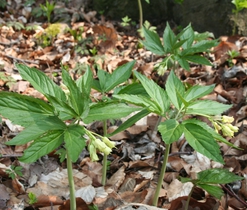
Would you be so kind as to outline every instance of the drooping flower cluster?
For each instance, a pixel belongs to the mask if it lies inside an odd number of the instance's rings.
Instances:
[[[224,136],[233,137],[235,132],[238,132],[238,127],[231,124],[234,120],[234,118],[232,117],[227,116],[223,115],[223,116],[219,118],[211,119],[211,121],[214,127],[217,132],[222,131],[222,133]]]
[[[111,141],[106,137],[102,137],[97,134],[96,135],[101,138],[96,138],[93,134],[92,132],[88,131],[86,133],[90,139],[89,146],[88,144],[88,148],[90,155],[90,157],[92,161],[98,161],[99,159],[97,153],[97,151],[104,153],[105,155],[109,155],[112,151],[112,150],[115,146],[115,143]]]

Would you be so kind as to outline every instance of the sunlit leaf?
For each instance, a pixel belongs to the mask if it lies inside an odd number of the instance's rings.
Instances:
[[[66,98],[65,94],[61,88],[57,85],[46,75],[41,71],[35,68],[32,68],[22,64],[16,64],[16,66],[19,72],[23,79],[29,81],[36,90],[45,95],[49,94],[50,95],[56,97],[61,100],[66,100]]]
[[[64,134],[63,136],[64,131],[62,130],[55,130],[47,132],[45,135],[44,135],[37,139],[24,151],[24,155],[20,158],[19,159],[20,161],[28,163],[34,162],[41,157],[51,152],[62,144],[64,140]]]
[[[53,110],[54,112],[53,107],[48,104],[44,101],[40,99],[34,98],[29,96],[21,95],[16,93],[8,92],[0,92],[0,114],[6,118],[10,119],[14,124],[21,125],[25,127],[36,121],[40,121],[46,117],[54,115]]]
[[[110,119],[120,119],[120,118],[128,116],[130,114],[135,111],[139,111],[140,109],[139,107],[135,107],[127,105],[128,104],[122,103],[111,102],[109,103],[98,103],[90,107],[90,110],[88,115],[84,120],[85,123],[89,123],[95,121],[105,120]]]
[[[42,120],[36,121],[25,129],[12,139],[10,141],[6,142],[6,144],[11,145],[21,145],[36,139],[37,138],[48,131],[53,130],[65,130],[66,128],[66,124],[57,117],[56,116],[53,116],[45,118]]]
[[[174,119],[169,119],[159,124],[158,129],[162,136],[162,140],[167,144],[170,144],[178,140],[181,136],[183,132],[183,125],[179,123],[179,122]]]
[[[181,81],[177,78],[173,71],[171,71],[169,75],[167,80],[166,87],[167,94],[174,106],[178,109],[180,109],[182,105],[182,102],[178,94],[179,93],[181,97],[184,97],[185,92],[185,88]]]
[[[158,55],[162,55],[166,52],[165,51],[161,42],[160,39],[159,35],[157,33],[147,29],[145,27],[141,28],[143,29],[145,39],[142,43],[147,49],[154,53]]]
[[[186,114],[203,115],[219,115],[223,113],[225,111],[231,108],[233,106],[231,105],[226,105],[215,101],[205,100],[199,100],[192,103],[187,107]]]
[[[64,136],[65,146],[72,161],[72,162],[76,162],[80,154],[84,148],[86,144],[86,139],[83,137],[84,131],[83,127],[79,125],[74,124],[76,125],[72,125],[68,126],[64,133]]]
[[[184,127],[184,131],[185,137],[189,144],[198,152],[215,161],[222,163],[224,163],[223,159],[220,153],[219,145],[217,143],[214,139],[213,136],[200,126],[197,125],[192,123],[187,123],[185,120],[183,123]]]

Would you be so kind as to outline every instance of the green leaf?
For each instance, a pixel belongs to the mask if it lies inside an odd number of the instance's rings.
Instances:
[[[216,40],[204,40],[200,41],[194,44],[194,45],[187,49],[183,50],[181,54],[182,56],[195,54],[197,53],[206,52],[212,48],[213,47],[218,45],[218,41]]]
[[[113,132],[107,135],[109,137],[110,137],[128,128],[138,121],[139,120],[141,119],[150,113],[147,109],[144,109],[142,110],[136,114],[131,117],[122,124]]]
[[[108,79],[103,81],[105,83],[104,86],[104,92],[108,92],[118,85],[126,81],[130,76],[132,72],[133,67],[135,63],[135,61],[132,61],[127,63],[123,65],[122,65],[113,71],[113,73],[108,75],[106,79]],[[101,84],[101,81],[100,82]]]
[[[101,88],[99,80],[94,79],[92,82],[92,88],[100,92],[103,92],[103,89]]]
[[[89,66],[87,66],[87,70],[86,71],[76,82],[76,84],[82,94],[86,94],[84,95],[89,96],[91,92],[91,89],[93,81],[93,74]]]
[[[8,145],[21,145],[36,139],[37,138],[48,131],[53,130],[65,130],[66,128],[66,124],[57,117],[55,116],[51,116],[35,122],[29,126],[20,133],[15,137],[6,143]]]
[[[182,58],[185,59],[193,63],[205,65],[212,66],[212,65],[207,58],[203,57],[199,55],[187,55]]]
[[[224,193],[222,189],[220,187],[206,184],[198,184],[196,185],[200,187],[209,193],[211,195],[219,199],[224,195]]]
[[[100,90],[104,93],[105,92],[107,83],[105,82],[109,80],[110,74],[107,72],[103,70],[99,69],[97,73],[97,74],[99,81]]]
[[[215,168],[213,169],[209,169],[202,171],[197,174],[197,179],[198,179],[200,183],[207,184],[225,184],[234,182],[240,180],[245,179],[242,177],[238,176],[226,169],[219,168]]]
[[[189,102],[202,97],[207,95],[213,91],[215,86],[216,85],[204,86],[194,85],[196,86],[193,86],[187,90],[184,97],[187,102]]]
[[[141,95],[149,95],[146,92],[146,91],[142,85],[143,84],[137,83],[133,83],[129,85],[128,85],[123,88],[118,92],[116,93],[119,94],[126,94]]]
[[[122,94],[118,94],[120,95],[115,95],[112,97],[119,99],[120,99],[132,104],[143,107],[147,109],[151,112],[156,113],[160,115],[162,115],[162,111],[161,113],[160,108],[155,101],[150,100],[150,98],[142,95],[136,95]]]
[[[213,138],[234,148],[239,149],[238,147],[237,147],[233,144],[229,142],[218,133],[206,123],[195,119],[189,119],[183,122],[186,123],[192,123],[198,125],[203,129],[204,129],[213,136]]]
[[[30,82],[35,89],[41,93],[45,95],[49,94],[61,100],[66,100],[66,98],[65,94],[62,89],[58,86],[46,75],[42,72],[35,68],[31,68],[25,65],[21,64],[16,64],[16,66],[22,78]]]
[[[163,36],[164,47],[165,53],[170,53],[174,48],[175,43],[176,45],[177,39],[174,33],[171,29],[169,24],[168,22],[164,31]]]
[[[180,123],[174,119],[169,119],[159,124],[158,129],[162,136],[162,140],[167,144],[170,144],[176,141],[180,138],[183,133],[183,126],[182,124],[178,124]]]
[[[168,77],[166,84],[166,88],[167,94],[174,106],[178,109],[180,109],[182,105],[182,102],[178,94],[179,93],[181,97],[184,97],[185,93],[185,88],[181,81],[177,78],[173,71],[171,71]]]
[[[24,152],[24,154],[19,160],[23,162],[28,163],[34,162],[41,157],[51,152],[62,144],[64,140],[64,134],[63,136],[64,131],[62,130],[53,130],[48,132],[39,138],[34,141]]]
[[[71,105],[79,117],[80,116],[81,116],[85,110],[87,108],[85,107],[84,106],[84,97],[82,93],[81,93],[74,80],[72,80],[72,79],[68,72],[63,68],[62,69],[62,78],[65,85],[66,85],[70,92],[69,97],[71,104]]]
[[[225,111],[231,108],[232,106],[230,105],[226,105],[215,101],[205,100],[199,100],[192,103],[187,107],[186,114],[201,115],[219,115]]]
[[[65,146],[72,161],[72,162],[76,162],[80,154],[84,148],[86,144],[86,140],[83,136],[85,132],[84,131],[83,127],[79,125],[70,125],[65,131],[64,136]]]
[[[190,66],[188,62],[185,58],[178,55],[175,55],[175,59],[179,64],[182,68],[188,71],[190,71]]]
[[[157,105],[162,116],[166,111],[167,111],[170,105],[166,91],[163,89],[152,80],[148,79],[147,77],[136,71],[135,70],[135,75],[137,78],[142,84],[144,88],[148,94],[151,98],[152,101],[156,102]]]
[[[14,124],[21,125],[25,127],[36,121],[39,121],[49,116],[50,116],[54,115],[53,111],[53,107],[48,104],[42,100],[28,96],[22,95],[16,93],[8,92],[0,92],[0,114],[6,118],[10,119]]]
[[[224,163],[222,156],[220,155],[220,151],[219,146],[215,140],[214,140],[213,136],[200,126],[199,126],[195,124],[184,121],[182,124],[184,125],[184,131],[185,137],[189,144],[198,152],[215,161],[222,163]]]
[[[180,36],[181,40],[186,40],[185,42],[182,46],[183,49],[187,49],[191,47],[193,42],[194,42],[194,31],[191,26],[191,24],[189,24],[183,31],[182,35]]]
[[[61,114],[65,114],[66,117],[67,115],[67,119],[69,119],[73,118],[77,116],[77,113],[75,111],[66,101],[62,101],[55,97],[48,95],[47,94],[47,98],[52,104],[58,112],[59,116],[63,115]],[[62,116],[61,119],[63,119]]]
[[[124,103],[109,102],[109,103],[103,102],[105,103],[98,103],[91,106],[90,109],[88,116],[83,120],[85,123],[89,123],[94,121],[98,121],[110,119],[119,119],[123,117],[125,117],[135,111],[139,111],[141,109],[138,107],[132,107]]]
[[[149,30],[144,27],[142,27],[144,34],[145,40],[141,42],[146,48],[155,54],[160,55],[164,55],[165,53],[164,49],[160,40],[160,39],[159,35],[155,32]]]

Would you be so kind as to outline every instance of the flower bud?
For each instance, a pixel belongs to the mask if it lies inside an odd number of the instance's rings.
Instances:
[[[111,149],[115,147],[115,142],[111,141],[106,137],[103,137],[102,140],[107,146],[111,148]]]
[[[88,147],[89,153],[90,153],[90,157],[92,161],[98,161],[99,159],[97,155],[95,146],[92,144],[91,143]]]
[[[222,118],[222,122],[225,123],[231,123],[235,120],[234,119],[233,117],[228,117],[230,116],[223,115]]]
[[[231,137],[234,136],[234,131],[232,130],[231,129],[229,126],[231,124],[225,125],[223,123],[222,128],[223,135]]]
[[[95,147],[105,154],[108,155],[110,154],[112,150],[111,149],[110,147],[109,147],[103,142],[99,139],[95,139],[94,143]]]
[[[233,124],[227,124],[230,129],[235,132],[238,132],[239,128],[236,126],[231,125]]]
[[[216,131],[217,132],[218,132],[222,129],[220,125],[218,123],[214,122],[212,122],[213,125]]]

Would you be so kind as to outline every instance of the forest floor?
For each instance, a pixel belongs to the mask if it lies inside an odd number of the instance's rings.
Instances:
[[[243,149],[239,150],[221,144],[221,149],[225,164],[221,165],[196,152],[183,140],[172,144],[171,153],[167,170],[159,197],[158,208],[151,206],[154,192],[161,167],[161,160],[165,147],[158,133],[154,138],[152,134],[158,118],[155,114],[147,116],[125,131],[114,136],[110,139],[116,142],[117,146],[109,157],[109,167],[106,186],[100,185],[102,166],[101,161],[92,162],[86,149],[82,153],[79,160],[74,165],[74,177],[76,190],[83,189],[79,201],[78,209],[88,209],[87,204],[92,204],[103,210],[123,209],[127,210],[136,209],[164,209],[177,210],[182,209],[192,186],[184,184],[178,180],[179,176],[193,177],[197,173],[205,169],[220,167],[226,168],[240,176],[246,177],[247,171],[247,120],[247,104],[246,100],[247,92],[247,37],[235,36],[221,36],[218,45],[209,54],[213,66],[191,65],[190,71],[179,69],[179,78],[185,83],[191,84],[208,85],[215,84],[215,89],[207,98],[223,103],[233,105],[226,115],[234,117],[234,125],[239,126],[239,132],[226,140]],[[44,99],[44,96],[34,89],[29,82],[23,80],[15,67],[15,63],[23,63],[44,72],[58,84],[61,84],[61,64],[67,66],[74,78],[80,77],[88,64],[94,73],[95,79],[97,69],[102,69],[111,73],[119,66],[129,61],[136,60],[135,69],[164,87],[168,72],[163,76],[158,76],[153,67],[162,60],[162,56],[156,56],[140,46],[138,33],[134,27],[123,27],[120,22],[112,21],[105,21],[104,17],[99,18],[94,11],[86,13],[75,7],[66,7],[57,3],[57,9],[65,8],[64,13],[53,14],[53,19],[57,14],[57,19],[66,14],[71,20],[70,24],[58,23],[49,27],[45,18],[35,18],[30,15],[30,9],[23,4],[27,1],[15,1],[0,11],[0,85],[1,91],[11,91]],[[11,147],[4,144],[24,129],[20,126],[12,124],[9,120],[3,118],[1,123],[0,138],[1,153],[0,162],[0,209],[38,209],[43,210],[69,209],[65,203],[69,198],[69,193],[66,164],[59,162],[59,158],[53,153],[32,164],[24,164],[17,159],[29,145]],[[212,197],[197,187],[193,193],[189,209],[222,209],[247,209],[247,179],[238,182],[221,186],[225,194],[220,200]],[[86,127],[102,135],[102,123],[94,122]],[[6,171],[12,170],[11,166],[22,166],[21,175],[16,174],[12,179]],[[31,205],[29,196],[31,191],[38,198],[37,202]],[[238,51],[238,56],[230,57],[227,51]],[[109,131],[116,128],[116,124],[109,122]],[[92,96],[99,97],[99,93],[93,91]]]

